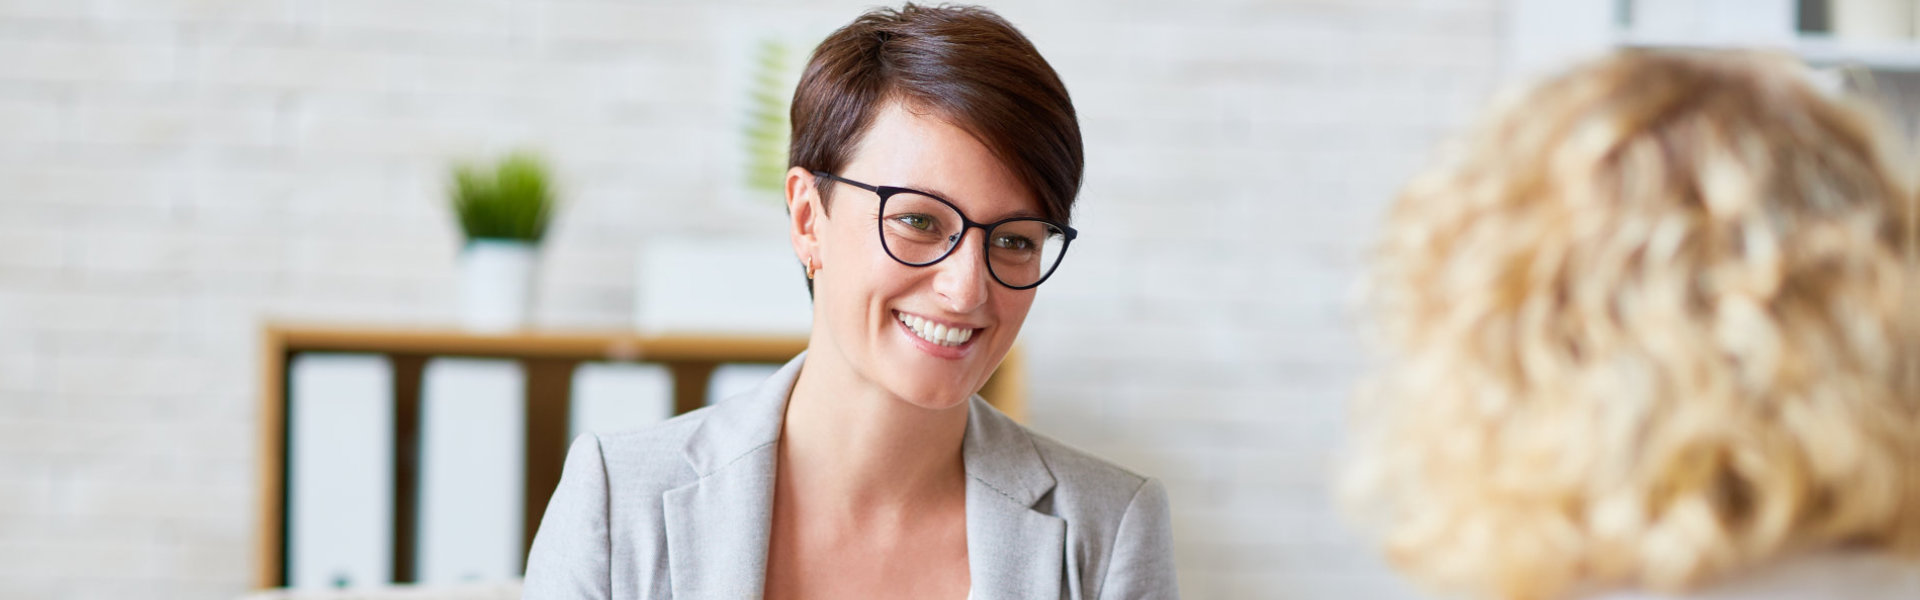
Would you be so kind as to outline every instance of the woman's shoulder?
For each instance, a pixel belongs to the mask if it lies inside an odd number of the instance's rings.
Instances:
[[[1051,495],[1051,510],[1055,515],[1085,524],[1099,523],[1103,525],[1086,529],[1089,534],[1096,528],[1117,538],[1129,523],[1159,530],[1171,516],[1165,489],[1158,480],[1041,434],[1028,430],[1036,449],[1055,479],[1055,488]]]
[[[1025,441],[1032,449],[1031,455],[1054,483],[1049,496],[1053,514],[1069,518],[1079,517],[1102,521],[1115,520],[1144,505],[1151,509],[1164,503],[1164,490],[1156,480],[1112,461],[1055,439],[988,408],[980,421],[985,428],[1001,430],[984,435],[997,438],[996,445]],[[993,461],[1001,468],[1019,468],[1017,459]]]
[[[1177,578],[1173,564],[1171,515],[1166,489],[1156,479],[1041,434],[987,407],[977,413],[978,436],[969,435],[969,475],[1029,509],[1067,522],[1065,550],[1083,590],[1093,590],[1089,596],[1177,598]]]
[[[1150,481],[1150,477],[1021,425],[1032,440],[1036,451],[1055,478],[1057,491],[1080,495],[1130,498]]]
[[[575,439],[569,452],[569,462],[575,461],[577,456],[590,455],[598,460],[606,478],[606,485],[612,489],[659,486],[660,490],[633,490],[659,493],[697,478],[683,454],[688,440],[709,415],[711,408],[703,408],[660,422],[626,429],[585,433]]]
[[[657,450],[672,447],[676,455],[679,449],[712,411],[713,407],[709,406],[672,417],[666,420],[639,426],[613,430],[598,431],[588,434],[597,439],[602,448],[617,449]]]

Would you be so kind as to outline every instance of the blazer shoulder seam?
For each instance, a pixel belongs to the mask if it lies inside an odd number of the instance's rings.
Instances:
[[[727,469],[749,456],[765,448],[778,442],[779,440],[775,439],[753,447],[743,452],[721,465],[705,473],[701,473],[696,481],[703,481],[711,476]]]
[[[1065,443],[1028,430],[1029,441],[1033,444],[1040,459],[1050,472],[1054,474],[1056,454],[1072,457],[1106,469],[1125,478],[1131,478],[1131,484],[1136,486],[1136,494],[1139,486],[1144,486],[1150,476],[1137,472],[1132,469]],[[1075,472],[1084,472],[1086,469],[1076,469]]]

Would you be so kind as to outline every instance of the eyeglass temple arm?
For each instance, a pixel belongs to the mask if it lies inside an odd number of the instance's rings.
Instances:
[[[875,186],[843,178],[824,171],[812,171],[812,173],[818,177],[850,185],[872,192],[879,193],[879,188]]]

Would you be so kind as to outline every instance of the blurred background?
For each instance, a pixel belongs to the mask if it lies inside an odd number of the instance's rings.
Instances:
[[[398,582],[508,589],[524,556],[524,540],[571,434],[652,422],[757,381],[806,331],[804,287],[785,241],[778,193],[764,182],[769,164],[784,165],[784,101],[811,45],[871,3],[594,0],[0,0],[0,598],[240,598],[272,586],[364,588]],[[1496,0],[988,1],[1029,35],[1070,87],[1085,133],[1088,173],[1074,224],[1084,234],[1040,295],[997,391],[1036,430],[1166,481],[1172,497],[1181,583],[1189,598],[1413,598],[1341,519],[1328,488],[1348,394],[1367,361],[1352,300],[1373,224],[1398,187],[1505,84],[1613,46],[1769,46],[1797,53],[1885,102],[1907,140],[1920,113],[1920,9],[1914,0]],[[453,204],[457,164],[491,178],[497,159],[531,154],[556,204],[538,241],[487,259],[469,243]]]

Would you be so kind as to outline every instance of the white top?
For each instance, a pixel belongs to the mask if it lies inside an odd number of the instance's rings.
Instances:
[[[1920,561],[1903,560],[1885,553],[1835,552],[1795,558],[1730,576],[1693,594],[1678,596],[1665,596],[1638,592],[1595,595],[1593,600],[1920,600]]]

